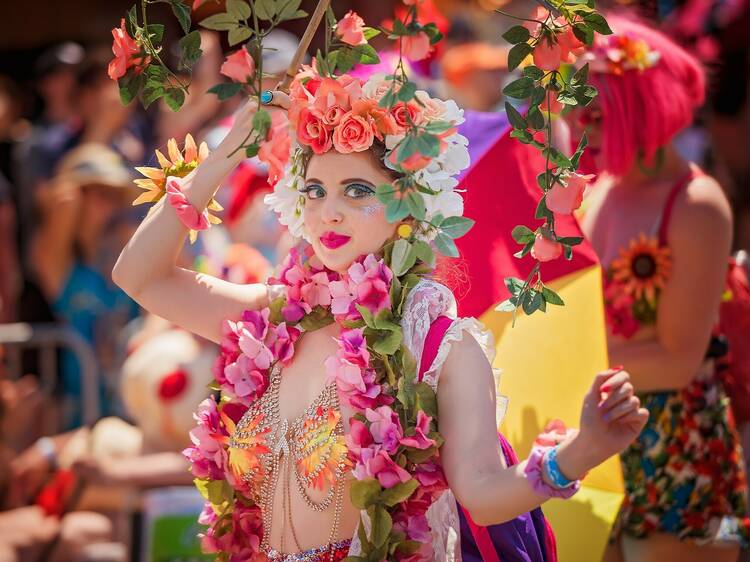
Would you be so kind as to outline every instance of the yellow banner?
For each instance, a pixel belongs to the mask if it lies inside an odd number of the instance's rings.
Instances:
[[[596,373],[608,368],[600,267],[593,266],[558,279],[548,284],[563,298],[565,307],[549,306],[546,313],[537,313],[529,317],[519,313],[512,328],[512,314],[489,311],[480,319],[495,336],[497,354],[494,366],[502,370],[499,393],[509,397],[508,411],[500,428],[521,458],[528,456],[533,441],[550,419],[561,418],[568,427],[578,427],[582,400]],[[584,481],[583,489],[572,499],[565,501],[555,500],[548,502],[543,508],[556,534],[560,562],[600,562],[613,524],[623,498],[623,482],[618,458],[614,457],[592,471]]]

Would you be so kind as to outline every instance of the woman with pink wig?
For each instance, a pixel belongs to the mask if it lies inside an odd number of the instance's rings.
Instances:
[[[750,520],[746,518],[746,483],[741,450],[727,400],[718,377],[725,352],[712,335],[723,290],[731,241],[732,219],[729,205],[718,183],[680,155],[671,143],[676,134],[691,124],[694,112],[704,101],[705,75],[697,61],[661,33],[631,19],[614,15],[607,17],[615,34],[599,37],[588,54],[592,82],[600,94],[592,105],[572,116],[573,128],[587,134],[590,155],[600,176],[589,197],[581,224],[605,267],[605,297],[611,361],[625,365],[632,374],[632,382],[651,418],[639,437],[621,456],[627,492],[616,530],[617,541],[607,554],[613,559],[643,562],[670,560],[736,561],[740,548],[746,545]]]

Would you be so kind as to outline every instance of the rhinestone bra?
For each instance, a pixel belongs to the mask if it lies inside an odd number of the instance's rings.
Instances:
[[[342,508],[345,472],[350,468],[344,436],[342,417],[335,383],[327,386],[323,390],[299,417],[290,422],[281,418],[279,407],[279,390],[281,379],[281,367],[277,363],[270,371],[269,389],[244,413],[229,440],[230,461],[241,467],[242,479],[250,485],[251,497],[262,510],[263,534],[261,549],[267,553],[271,551],[270,542],[274,497],[280,476],[283,484],[281,549],[284,550],[285,526],[289,525],[298,552],[304,550],[300,545],[292,519],[291,506],[291,479],[295,480],[301,496],[309,508],[317,512],[324,512],[334,503],[334,518],[328,543],[333,544],[339,529]],[[322,499],[317,501],[310,497],[309,489],[327,491]]]

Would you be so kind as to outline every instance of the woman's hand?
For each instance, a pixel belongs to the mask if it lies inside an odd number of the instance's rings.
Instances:
[[[588,471],[624,449],[640,434],[648,419],[648,411],[640,406],[640,401],[634,394],[634,389],[630,381],[630,376],[625,370],[614,369],[598,374],[584,399],[582,408],[579,433],[561,445],[558,456],[560,467],[566,477],[573,479],[579,478]]]
[[[249,134],[252,128],[252,122],[257,110],[257,99],[253,97],[249,99],[237,112],[234,116],[234,120],[230,131],[220,144],[219,149],[231,153],[243,144],[247,144]],[[287,111],[290,106],[290,99],[287,94],[278,90],[274,90],[272,102],[262,107],[269,112],[278,111]]]

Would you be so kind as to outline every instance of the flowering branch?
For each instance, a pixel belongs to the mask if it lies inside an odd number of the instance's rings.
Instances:
[[[584,3],[573,0],[559,0],[546,5],[554,10],[555,16],[543,7],[538,7],[531,18],[522,18],[497,10],[508,17],[526,22],[512,27],[502,35],[512,46],[507,57],[510,71],[522,66],[522,76],[505,87],[502,93],[528,107],[524,116],[509,102],[504,105],[512,128],[511,137],[536,148],[545,158],[545,170],[536,177],[542,194],[534,216],[543,222],[534,230],[525,226],[517,226],[512,233],[514,240],[523,247],[514,257],[521,258],[529,254],[537,261],[527,279],[505,278],[510,297],[495,309],[516,313],[520,307],[527,315],[539,310],[545,311],[548,304],[563,305],[562,299],[541,281],[541,263],[563,256],[572,260],[572,248],[583,240],[579,237],[562,237],[555,232],[555,213],[570,214],[580,206],[586,184],[593,176],[581,176],[576,171],[587,142],[585,133],[572,156],[568,157],[552,144],[552,122],[559,115],[565,114],[571,107],[589,105],[598,93],[588,82],[588,64],[584,65],[572,74],[563,66],[573,63],[593,41],[595,33],[612,34],[605,19],[594,10],[594,0]]]

